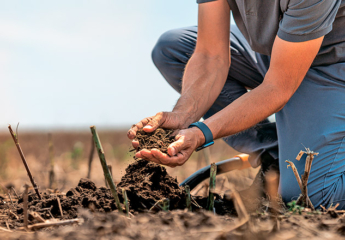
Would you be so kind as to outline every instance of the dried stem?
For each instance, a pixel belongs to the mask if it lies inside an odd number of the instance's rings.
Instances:
[[[88,173],[87,178],[90,179],[91,177],[91,168],[93,159],[95,146],[93,138],[91,138],[91,147],[89,155],[88,168]]]
[[[278,193],[279,178],[278,174],[274,171],[270,171],[265,175],[266,183],[266,190],[268,194],[270,199],[271,207],[273,210],[273,214],[276,215],[278,214],[279,210],[279,206],[277,201]]]
[[[15,187],[11,187],[12,190],[15,194],[17,198],[18,200],[19,198],[19,197],[17,193],[14,188]]]
[[[24,216],[24,228],[27,229],[28,229],[28,186],[29,185],[25,184],[25,189],[23,199]]]
[[[42,223],[47,222],[36,212],[31,212],[29,213],[31,217],[38,221]]]
[[[233,186],[230,186],[230,191],[231,195],[226,197],[226,198],[230,198],[229,197],[233,200],[235,208],[237,212],[240,222],[246,222],[249,220],[249,216],[247,211],[240,196],[236,190],[235,190]]]
[[[60,212],[61,216],[62,218],[63,216],[63,212],[61,204],[60,199],[57,195],[56,198],[57,196],[57,200]]]
[[[111,190],[111,192],[115,200],[118,211],[121,213],[123,212],[117,192],[116,187],[114,183],[111,175],[107,165],[103,149],[98,135],[95,126],[91,126],[90,128],[94,141],[100,160],[103,170],[105,178],[106,178]]]
[[[216,181],[217,167],[215,163],[213,163],[211,164],[210,173],[210,178],[209,191],[209,195],[207,204],[207,208],[209,211],[213,211],[214,209],[214,193],[216,185]]]
[[[54,162],[54,147],[52,139],[52,135],[50,132],[48,135],[49,155],[49,159],[51,168],[49,172],[49,188],[52,189],[54,185],[55,176],[54,167],[55,163]]]
[[[9,232],[14,232],[5,228],[0,227],[0,231]]]
[[[68,225],[78,223],[82,221],[81,219],[72,219],[70,220],[61,221],[55,222],[48,222],[48,221],[44,223],[40,223],[28,226],[28,229],[31,230],[43,228],[48,227],[57,226]]]
[[[8,126],[11,135],[14,141],[20,155],[23,163],[26,169],[27,173],[29,177],[33,187],[37,195],[40,200],[42,199],[38,190],[38,187],[36,183],[35,182],[28,165],[21,148],[19,143],[18,141],[18,137],[13,131],[11,127],[11,125]]]
[[[10,210],[9,213],[12,214],[18,221],[19,217],[17,215]]]
[[[124,201],[125,208],[126,210],[126,214],[128,218],[129,215],[129,206],[127,194],[125,190],[126,189],[122,189],[122,193]]]
[[[302,201],[313,210],[315,210],[315,209],[312,203],[307,194],[307,192],[305,192],[305,188],[303,186],[302,181],[299,175],[296,167],[293,162],[286,160],[285,162],[289,163],[289,165],[287,167],[291,166],[292,169],[296,178],[301,191],[302,195],[297,201],[298,202]]]
[[[14,208],[14,207],[11,195],[9,190],[8,189],[7,193],[10,199],[12,208]]]
[[[107,165],[110,172],[111,177],[113,177],[112,166],[113,165]],[[109,187],[106,179],[105,178],[105,182],[107,189]]]
[[[186,208],[189,210],[187,211],[192,211],[191,198],[190,192],[190,188],[187,184],[185,187],[186,195]]]

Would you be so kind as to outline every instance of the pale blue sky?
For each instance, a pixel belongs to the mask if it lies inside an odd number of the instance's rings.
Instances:
[[[177,93],[165,82],[151,61],[151,51],[158,37],[166,30],[197,24],[197,5],[195,0],[181,0],[167,1],[157,0],[135,1],[105,0],[98,1],[74,0],[48,1],[44,0],[20,1],[13,0],[9,1],[1,0],[0,17],[0,113],[0,131],[6,129],[8,123],[15,124],[20,121],[22,129],[37,128],[47,129],[58,128],[77,128],[82,129],[91,125],[103,127],[127,127],[143,118],[164,110],[171,110],[178,97]],[[159,93],[153,89],[160,89]]]

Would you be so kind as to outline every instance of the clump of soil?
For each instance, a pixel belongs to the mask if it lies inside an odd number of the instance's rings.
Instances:
[[[185,198],[186,198],[184,190],[180,188],[176,178],[171,177],[163,166],[144,160],[138,160],[127,167],[126,172],[117,187],[126,189],[128,197],[130,200],[130,208],[136,210],[140,211],[149,209],[159,200],[166,198],[170,199],[170,209],[183,209],[185,206]]]
[[[82,207],[89,208],[99,212],[110,212],[115,210],[116,208],[115,202],[110,192],[110,190],[104,187],[98,188],[96,186],[93,182],[87,179],[80,179],[78,186],[69,190],[66,194],[45,192],[41,193],[42,200],[39,200],[37,196],[33,191],[28,194],[28,212],[37,212],[43,219],[51,219],[52,217],[62,219],[69,219],[76,218],[78,209]],[[0,206],[0,215],[4,215],[8,216],[7,222],[11,228],[15,228],[22,227],[24,218],[23,209],[23,196],[20,196],[18,201],[13,201],[13,204],[7,202],[5,205],[3,200]],[[29,217],[29,224],[38,223],[33,218]],[[59,197],[63,214],[61,214],[58,202]]]
[[[118,186],[118,193],[121,202],[123,202],[122,193],[122,188],[126,189],[129,201],[130,211],[133,213],[137,211],[147,211],[159,200],[169,197],[170,203],[170,209],[183,209],[185,206],[185,192],[179,186],[177,180],[169,175],[164,167],[154,163],[150,163],[145,160],[139,160],[128,166],[126,172]],[[37,212],[43,219],[51,219],[52,217],[62,219],[72,219],[77,217],[78,209],[82,207],[91,209],[97,212],[108,212],[117,211],[114,199],[109,189],[103,187],[97,188],[93,182],[88,179],[81,178],[77,187],[69,189],[66,194],[45,192],[41,193],[42,199],[41,201],[33,191],[28,194],[28,208],[29,212]],[[20,196],[18,201],[14,201],[12,206],[6,199],[0,196],[0,215],[7,216],[6,221],[8,222],[11,229],[23,226],[23,196]],[[35,219],[29,217],[29,224],[37,223]],[[63,216],[60,211],[58,200],[60,200]]]
[[[175,130],[170,130],[159,128],[154,131],[155,132],[148,133],[141,129],[137,131],[136,138],[139,142],[139,147],[137,150],[147,149],[149,150],[154,148],[159,150],[164,153],[167,153],[168,146],[175,141],[175,136],[171,136],[174,131]]]

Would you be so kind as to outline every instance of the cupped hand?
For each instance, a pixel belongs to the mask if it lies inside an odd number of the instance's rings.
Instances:
[[[188,123],[186,123],[185,118],[185,114],[172,112],[159,112],[154,116],[146,118],[142,120],[138,123],[132,126],[130,130],[128,131],[127,135],[129,139],[133,140],[132,143],[133,146],[136,150],[139,146],[139,142],[135,140],[134,141],[137,131],[142,128],[146,132],[152,132],[158,128],[160,127],[168,129],[182,129],[188,127]]]
[[[188,160],[197,147],[201,146],[205,141],[204,135],[198,128],[194,127],[194,128],[187,129],[179,131],[175,138],[176,141],[169,145],[168,150],[168,154],[163,153],[157,149],[152,149],[150,150],[144,149],[136,153],[135,157],[145,159],[153,162],[171,167],[181,166]]]

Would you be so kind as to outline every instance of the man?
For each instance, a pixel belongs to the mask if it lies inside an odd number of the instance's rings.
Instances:
[[[285,160],[293,160],[304,145],[319,154],[314,160],[308,184],[309,197],[316,207],[339,203],[341,208],[345,208],[345,17],[345,0],[198,0],[199,6],[198,27],[190,27],[170,31],[162,35],[153,51],[153,60],[164,77],[181,95],[172,112],[162,112],[141,121],[129,131],[128,136],[133,139],[138,128],[144,127],[144,131],[151,132],[158,127],[181,129],[176,136],[177,141],[169,146],[167,155],[155,149],[138,151],[135,156],[172,167],[181,165],[186,162],[194,150],[210,142],[210,136],[215,139],[224,138],[226,142],[241,152],[249,153],[252,166],[257,167],[263,159],[279,159],[280,177],[280,192],[285,202],[299,197],[300,190],[292,171],[286,167]],[[305,157],[295,163],[300,173],[304,170]],[[265,119],[276,112],[276,128]],[[204,125],[188,128],[193,123],[204,117]],[[237,27],[230,25],[230,11],[232,11]],[[277,149],[277,141],[279,146],[279,157]],[[133,141],[134,147],[139,144]]]

